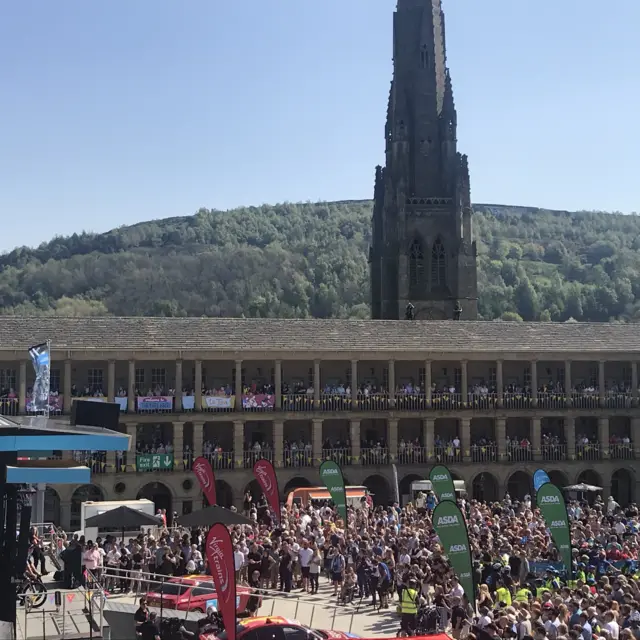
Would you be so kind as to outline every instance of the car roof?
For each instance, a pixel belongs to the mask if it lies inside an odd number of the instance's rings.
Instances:
[[[298,625],[301,624],[297,621],[285,618],[281,616],[264,616],[262,617],[247,618],[239,620],[239,624],[244,628],[249,629],[270,624],[280,625],[287,624],[294,624]]]

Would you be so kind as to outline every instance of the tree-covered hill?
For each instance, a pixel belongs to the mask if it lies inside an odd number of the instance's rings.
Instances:
[[[1,313],[76,315],[146,315],[324,317],[368,317],[369,284],[367,254],[370,238],[371,201],[266,205],[223,212],[202,209],[193,216],[154,221],[116,229],[104,234],[80,234],[56,239],[35,249],[21,248],[0,256],[0,309]],[[640,217],[598,212],[562,212],[492,205],[476,205],[474,221],[477,241],[481,316],[486,319],[505,318],[608,321],[640,319]]]

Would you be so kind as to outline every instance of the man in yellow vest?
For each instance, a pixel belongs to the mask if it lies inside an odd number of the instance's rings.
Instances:
[[[518,588],[515,595],[515,602],[527,603],[534,597],[530,589],[524,586]]]
[[[419,594],[417,588],[417,582],[413,577],[408,581],[408,585],[402,590],[401,599],[401,629],[409,635],[415,634],[417,623],[418,604]]]
[[[496,591],[496,599],[498,603],[504,603],[503,607],[504,606],[511,606],[512,602],[511,594],[509,590],[505,586],[503,581],[499,579],[498,584],[499,585]]]

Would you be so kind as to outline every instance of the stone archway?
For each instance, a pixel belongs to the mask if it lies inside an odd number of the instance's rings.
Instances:
[[[288,481],[285,485],[282,491],[284,496],[285,500],[289,494],[296,489],[301,488],[306,488],[314,486],[312,482],[306,478],[302,476],[296,476]]]
[[[402,478],[402,479],[399,483],[399,491],[401,503],[407,504],[405,503],[413,500],[413,494],[411,488],[412,483],[425,480],[425,478],[420,476],[416,474],[408,474]]]
[[[570,484],[567,476],[564,472],[557,470],[553,470],[548,473],[549,479],[551,483],[562,489]]]
[[[228,483],[223,480],[216,480],[216,496],[218,505],[226,508],[230,508],[233,504],[234,499],[233,494],[233,489]]]
[[[60,521],[61,513],[60,504],[61,502],[60,497],[56,490],[52,486],[47,486],[44,495],[44,522],[50,522],[57,526],[60,526]]]
[[[579,473],[576,479],[576,484],[583,483],[602,487],[602,478],[595,470],[591,469],[586,469]]]
[[[262,490],[258,482],[255,479],[248,483],[245,487],[243,491],[243,503],[244,501],[244,495],[248,492],[250,493],[254,502],[258,502],[258,501],[263,494]]]
[[[169,488],[165,484],[158,482],[152,482],[145,485],[138,491],[136,499],[148,499],[154,503],[156,510],[165,510],[166,514],[167,524],[170,525],[173,517],[172,500],[172,494]]]
[[[636,478],[634,473],[628,469],[621,468],[614,471],[611,477],[611,494],[615,501],[619,503],[621,507],[625,507],[629,504],[635,501],[635,492]]]
[[[102,489],[96,485],[88,484],[78,487],[73,493],[71,499],[71,509],[70,528],[72,532],[79,530],[81,526],[81,507],[82,503],[90,501],[104,501],[104,495]]]
[[[507,484],[507,491],[512,499],[517,500],[522,500],[527,495],[532,496],[532,480],[531,475],[523,471],[515,471],[509,478]]]
[[[495,502],[500,500],[499,482],[493,474],[485,472],[482,472],[473,479],[471,492],[473,499],[483,502]]]
[[[393,495],[389,483],[385,477],[379,474],[375,474],[368,477],[364,480],[363,485],[371,492],[374,505],[388,506],[393,500]]]

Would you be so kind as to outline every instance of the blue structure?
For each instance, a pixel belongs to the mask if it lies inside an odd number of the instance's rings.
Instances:
[[[24,570],[23,566],[15,566],[20,562],[16,534],[18,526],[17,516],[20,486],[25,484],[50,483],[86,484],[90,482],[90,469],[71,460],[46,460],[52,450],[129,451],[131,438],[126,434],[95,427],[66,424],[62,421],[41,417],[26,418],[15,421],[0,417],[0,525],[0,609],[0,639],[15,637],[16,611],[16,596],[14,578],[20,578]],[[30,514],[31,506],[23,506]],[[39,458],[38,452],[45,458]]]

